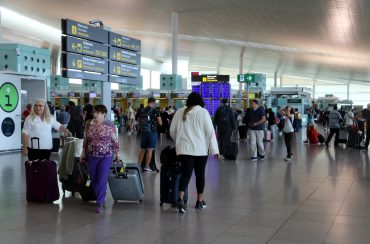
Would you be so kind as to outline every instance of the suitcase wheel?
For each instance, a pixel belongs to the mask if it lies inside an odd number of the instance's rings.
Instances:
[[[139,201],[140,205],[143,201],[141,198]]]

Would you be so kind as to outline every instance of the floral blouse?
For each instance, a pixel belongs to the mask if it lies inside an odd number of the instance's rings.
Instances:
[[[106,157],[111,156],[118,153],[119,149],[119,142],[114,124],[110,121],[106,120],[100,125],[96,125],[91,121],[85,132],[84,148],[87,155],[98,157]]]

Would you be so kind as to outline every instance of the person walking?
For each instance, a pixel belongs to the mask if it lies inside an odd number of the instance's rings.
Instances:
[[[66,128],[68,124],[70,118],[68,112],[65,111],[65,108],[62,104],[60,107],[60,111],[57,116],[57,121],[60,123]],[[65,133],[61,132],[60,131],[61,146],[64,147],[65,143],[65,137],[66,137]]]
[[[292,140],[294,135],[294,129],[293,125],[295,117],[294,114],[291,114],[291,108],[288,106],[286,106],[285,111],[285,116],[283,116],[284,124],[283,130],[285,143],[287,151],[287,155],[284,159],[285,161],[290,162],[292,159],[292,152],[291,148],[292,144]]]
[[[187,99],[185,107],[179,109],[174,115],[170,128],[170,133],[175,142],[176,152],[181,163],[181,176],[179,186],[179,197],[177,201],[177,207],[180,213],[186,213],[186,207],[184,203],[184,195],[189,183],[193,170],[195,171],[197,194],[197,200],[195,206],[196,209],[203,209],[208,206],[204,200],[205,172],[208,154],[216,155],[217,158],[220,158],[215,132],[210,115],[206,109],[204,109],[204,102],[200,94],[192,92]]]
[[[23,143],[22,151],[23,155],[29,157],[27,158],[32,161],[38,159],[41,160],[43,159],[50,160],[51,150],[53,146],[52,133],[52,128],[65,133],[69,133],[69,130],[64,127],[58,122],[54,118],[50,113],[49,108],[44,99],[36,99],[31,112],[29,116],[25,119],[24,126],[22,133],[22,145]]]
[[[332,110],[329,115],[329,126],[330,132],[325,142],[325,145],[328,147],[331,140],[334,134],[335,134],[335,138],[334,145],[337,146],[339,142],[339,138],[340,124],[342,120],[342,116],[341,115],[337,110],[337,105],[334,105]]]
[[[81,106],[75,105],[76,104],[72,101],[69,102],[70,107],[69,111],[70,119],[67,127],[75,138],[83,139],[84,131],[83,112]]]
[[[107,112],[107,108],[103,105],[95,105],[93,112],[93,119],[86,122],[84,134],[83,150],[79,160],[83,163],[87,161],[89,174],[91,178],[91,183],[95,192],[96,200],[96,213],[100,213],[103,212],[103,206],[105,201],[108,177],[110,167],[113,161],[114,156],[117,163],[120,161],[119,150],[119,142],[114,124],[110,121],[105,119]]]
[[[230,145],[232,131],[236,129],[236,125],[234,115],[232,110],[229,105],[228,101],[229,100],[225,98],[223,99],[222,100],[222,105],[216,110],[214,120],[219,140],[219,149],[221,156],[221,158],[224,158],[226,152],[226,148],[229,143]]]
[[[154,149],[155,151],[157,140],[157,125],[162,126],[162,122],[161,117],[159,111],[155,109],[156,100],[152,97],[148,99],[148,106],[144,108],[141,112],[139,120],[139,126],[141,134],[141,147],[140,152],[138,158],[138,164],[140,165],[143,160],[145,154],[145,166],[143,169],[144,172],[150,172],[152,171],[149,166]]]
[[[251,109],[248,115],[248,122],[250,130],[249,129],[250,141],[251,157],[251,161],[263,160],[265,157],[265,153],[263,141],[264,136],[265,122],[266,122],[265,111],[263,107],[259,107],[258,102],[259,101],[254,99],[250,101],[250,105]]]

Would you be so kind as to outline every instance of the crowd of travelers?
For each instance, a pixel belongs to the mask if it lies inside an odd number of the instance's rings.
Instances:
[[[270,108],[265,108],[255,99],[251,100],[247,109],[243,110],[237,110],[231,107],[228,99],[223,99],[221,106],[216,110],[213,120],[205,107],[203,99],[198,93],[193,92],[187,97],[186,105],[176,111],[174,107],[157,108],[155,98],[149,98],[147,106],[142,105],[135,110],[129,102],[124,113],[113,108],[116,120],[130,133],[137,133],[141,140],[138,158],[138,164],[144,163],[142,168],[143,172],[151,172],[150,163],[159,138],[163,135],[173,139],[175,145],[177,157],[181,164],[181,176],[179,184],[177,206],[180,213],[185,213],[187,209],[183,198],[194,170],[196,179],[197,199],[195,208],[202,209],[207,207],[203,194],[205,185],[205,169],[209,155],[215,155],[217,159],[224,160],[230,143],[236,140],[248,140],[250,149],[251,161],[265,160],[265,141],[269,141],[278,136],[283,136],[286,147],[285,162],[291,162],[293,157],[292,148],[296,132],[302,128],[302,116],[299,110],[289,106],[278,108],[276,113]],[[49,159],[53,145],[53,130],[59,131],[63,148],[67,135],[83,141],[80,162],[87,164],[96,198],[96,213],[102,213],[104,206],[109,170],[112,162],[120,162],[119,150],[120,146],[116,124],[106,118],[108,111],[104,105],[92,105],[86,97],[84,106],[79,106],[72,102],[60,107],[58,114],[52,104],[41,99],[37,99],[33,105],[28,104],[22,115],[23,123],[22,140],[23,144],[22,153],[31,160]],[[311,108],[306,111],[307,116],[306,143],[328,145],[335,134],[334,147],[342,142],[341,132],[345,130],[347,146],[367,149],[369,143],[370,133],[369,123],[370,115],[370,103],[365,110],[360,111],[346,110],[338,110],[336,105],[325,111],[321,111]],[[318,122],[322,124],[323,128],[329,132],[326,140],[317,127]]]

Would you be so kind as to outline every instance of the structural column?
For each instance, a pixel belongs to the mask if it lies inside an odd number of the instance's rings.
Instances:
[[[242,47],[240,55],[239,66],[239,74],[243,74],[243,63],[244,59],[245,47]],[[239,91],[242,92],[243,87],[243,83],[239,83]]]
[[[178,13],[174,12],[172,12],[172,74],[177,74],[178,52]]]
[[[274,87],[277,87],[277,71],[275,71],[274,76]]]
[[[351,99],[350,98],[350,83],[348,83],[347,86],[347,100]]]
[[[2,43],[2,33],[3,35],[2,30],[2,18],[1,7],[0,9],[0,43]]]
[[[316,92],[316,80],[314,80],[313,83],[313,89],[312,98],[315,98]]]

